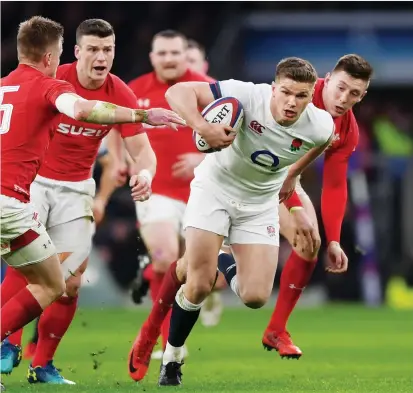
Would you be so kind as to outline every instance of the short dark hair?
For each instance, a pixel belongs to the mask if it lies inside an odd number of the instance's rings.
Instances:
[[[205,47],[198,42],[192,39],[189,39],[188,42],[188,49],[198,49],[205,58],[206,56],[206,52]]]
[[[36,62],[40,61],[42,57],[46,52],[49,46],[58,43],[59,40],[63,40],[64,29],[62,25],[50,19],[39,16],[35,16],[23,22],[19,26],[17,37],[17,48],[19,60],[22,56]]]
[[[186,36],[182,33],[178,31],[170,29],[168,29],[159,32],[153,36],[151,44],[152,48],[154,41],[158,38],[168,38],[166,39],[181,38],[183,41],[186,48],[188,44],[188,40]]]
[[[340,71],[344,71],[351,76],[356,79],[360,79],[364,81],[368,81],[371,79],[373,72],[373,68],[367,60],[360,56],[356,54],[348,54],[341,57],[336,64],[332,72]]]
[[[300,58],[294,57],[290,57],[281,60],[277,65],[276,70],[275,79],[278,79],[284,77],[291,79],[297,82],[308,83],[315,83],[318,77],[316,71],[310,62],[306,60]]]
[[[115,35],[112,25],[108,22],[102,19],[87,19],[80,23],[76,30],[76,41],[79,45],[80,39],[84,36],[96,36],[100,38],[105,38],[109,36]]]

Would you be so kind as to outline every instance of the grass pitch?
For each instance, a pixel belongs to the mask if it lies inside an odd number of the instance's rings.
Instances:
[[[260,310],[249,310],[245,308],[226,309],[220,325],[214,328],[204,328],[198,323],[188,342],[189,356],[183,369],[183,385],[178,390],[193,393],[289,392],[294,393],[322,392],[335,393],[411,393],[413,389],[413,314],[408,311],[395,311],[388,309],[367,309],[357,306],[332,305],[321,309],[298,309],[293,316],[289,328],[296,344],[305,352],[300,360],[281,360],[276,352],[267,352],[262,348],[261,336],[271,312],[268,308]],[[74,323],[60,346],[55,361],[64,376],[77,382],[76,386],[29,385],[26,381],[27,364],[25,360],[12,374],[3,379],[8,392],[109,393],[155,392],[176,390],[176,388],[157,388],[159,361],[153,361],[147,377],[142,383],[138,384],[129,379],[127,372],[127,354],[138,330],[148,311],[138,308],[134,310],[108,310],[80,309]],[[31,333],[31,329],[26,329],[25,337]]]

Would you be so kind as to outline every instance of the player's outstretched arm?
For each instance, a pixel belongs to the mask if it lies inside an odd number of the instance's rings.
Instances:
[[[130,180],[130,185],[132,189],[132,198],[136,201],[143,201],[149,198],[151,191],[151,186],[152,180],[156,172],[157,160],[146,133],[132,136],[124,139],[127,150],[134,162],[134,167],[137,174],[132,176]]]
[[[62,93],[55,101],[56,108],[62,113],[74,119],[81,121],[98,124],[113,124],[136,123],[147,123],[153,125],[164,125],[177,124],[184,125],[185,123],[182,119],[173,112],[162,108],[157,108],[146,110],[128,108],[107,102],[95,100],[87,100],[75,94],[67,93]]]

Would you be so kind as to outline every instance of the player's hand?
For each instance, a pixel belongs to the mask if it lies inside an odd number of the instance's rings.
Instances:
[[[113,166],[111,175],[116,187],[120,187],[124,185],[126,182],[128,174],[128,167],[126,163],[120,163],[118,164]]]
[[[199,130],[196,130],[212,148],[219,150],[227,147],[231,145],[234,140],[236,135],[236,131],[230,126],[217,123],[210,123],[206,122]]]
[[[153,108],[148,110],[147,109],[148,119],[145,123],[155,126],[160,126],[165,125],[173,129],[177,130],[177,125],[181,125],[185,126],[186,122],[173,111],[161,108]]]
[[[297,178],[296,176],[287,176],[283,184],[279,194],[279,203],[281,203],[290,198],[296,188]]]
[[[92,208],[94,219],[96,226],[98,226],[102,221],[105,215],[106,205],[105,201],[99,198],[95,198],[93,202],[93,206]]]
[[[192,179],[194,176],[194,170],[203,160],[205,156],[203,153],[186,153],[178,156],[178,161],[173,164],[172,169],[172,176],[177,178],[188,179]]]
[[[348,265],[348,259],[346,255],[342,249],[339,243],[333,241],[328,245],[327,252],[327,260],[325,270],[331,273],[342,273],[347,271]]]
[[[318,232],[314,224],[307,214],[304,209],[300,208],[302,209],[292,211],[290,214],[291,220],[292,218],[294,233],[293,242],[292,246],[300,248],[301,252],[309,251],[312,255],[319,249],[321,244],[321,240]]]
[[[142,202],[148,200],[151,195],[152,191],[151,190],[151,185],[147,178],[145,176],[137,175],[133,175],[130,180],[129,184],[131,188],[131,194],[134,201],[137,201]]]

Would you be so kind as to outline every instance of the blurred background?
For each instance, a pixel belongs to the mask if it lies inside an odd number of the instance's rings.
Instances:
[[[411,110],[413,91],[413,3],[349,2],[225,2],[58,2],[1,2],[1,75],[5,77],[16,65],[16,33],[20,22],[34,15],[42,15],[59,21],[66,28],[62,64],[74,61],[75,29],[86,18],[104,18],[114,26],[116,35],[116,57],[112,71],[126,82],[151,70],[148,56],[153,35],[163,29],[176,29],[205,46],[210,67],[209,75],[217,79],[233,78],[256,82],[272,82],[275,65],[282,57],[297,56],[310,60],[321,76],[332,69],[338,58],[345,54],[356,53],[366,58],[374,67],[375,75],[366,98],[355,109],[361,135],[359,148],[352,158],[348,179],[350,190],[348,207],[342,233],[342,244],[350,260],[348,274],[333,276],[324,273],[323,264],[319,263],[311,284],[301,301],[302,305],[314,305],[329,301],[344,301],[359,302],[371,306],[388,305],[399,308],[413,308],[413,114]],[[147,257],[137,229],[135,210],[128,188],[124,187],[114,193],[108,206],[106,219],[97,229],[94,248],[81,295],[82,305],[101,307],[102,303],[109,306],[131,306],[130,291],[139,270],[139,264]],[[322,159],[304,175],[303,185],[320,211]],[[275,296],[283,262],[288,254],[288,244],[282,242],[281,260],[274,287]],[[223,300],[229,304],[239,304],[230,291]],[[98,164],[94,173],[98,183],[101,169]]]

